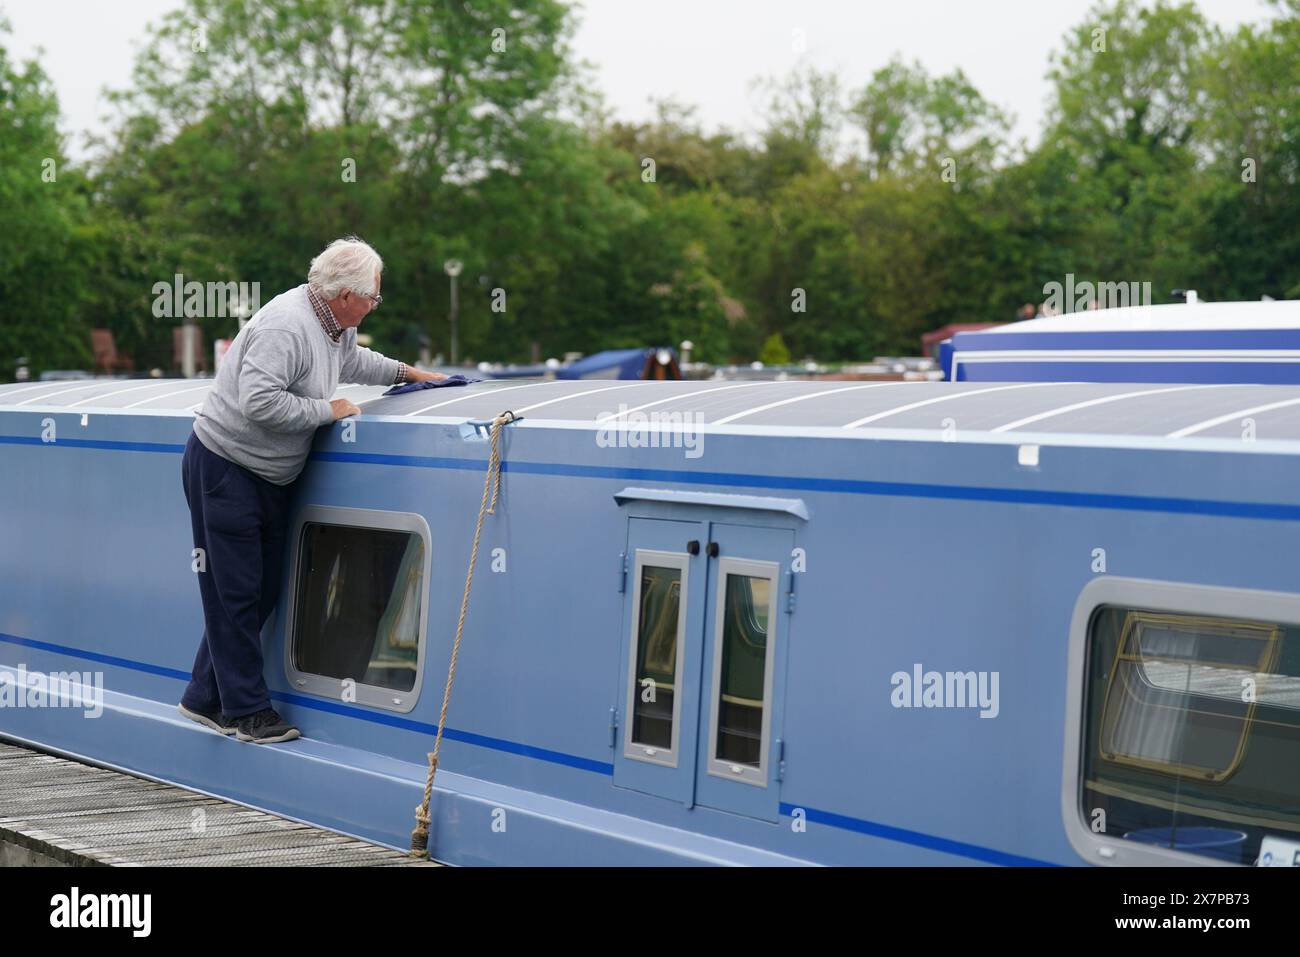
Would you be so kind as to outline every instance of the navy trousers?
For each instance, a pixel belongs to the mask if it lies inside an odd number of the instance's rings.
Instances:
[[[233,720],[271,706],[264,676],[261,630],[275,608],[280,592],[289,499],[292,484],[281,487],[207,449],[192,431],[182,459],[182,483],[191,514],[194,546],[204,551],[206,568],[197,574],[206,627],[196,655],[191,680],[182,697],[182,704],[191,710],[211,713],[220,711]]]

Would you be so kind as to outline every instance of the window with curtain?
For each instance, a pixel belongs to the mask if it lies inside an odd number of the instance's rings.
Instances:
[[[309,523],[304,525],[298,572],[293,641],[294,662],[298,671],[407,693],[415,687],[419,647],[425,553],[423,538],[416,533],[387,529]]]
[[[1273,626],[1129,610],[1125,617],[1103,712],[1101,750],[1109,760],[1173,767],[1211,779],[1222,779],[1235,768],[1244,747],[1247,728],[1258,694],[1247,693],[1255,676],[1265,671],[1275,655],[1278,630]],[[1207,685],[1230,693],[1206,695]]]
[[[772,583],[769,578],[730,573],[726,577],[721,656],[722,655],[715,759],[756,768],[760,766],[767,644]]]
[[[1094,614],[1089,630],[1082,806],[1085,821],[1098,832],[1241,863],[1253,863],[1264,838],[1300,842],[1300,629],[1268,622],[1105,606]]]
[[[682,568],[644,564],[641,569],[635,675],[634,679],[631,741],[635,744],[666,750],[671,750],[678,650],[680,640],[679,625],[681,604]]]

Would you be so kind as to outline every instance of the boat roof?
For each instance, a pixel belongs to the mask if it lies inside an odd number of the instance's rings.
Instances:
[[[963,332],[963,337],[1029,333],[1082,332],[1245,330],[1258,329],[1300,329],[1300,300],[1213,302],[1181,303],[1124,307],[1072,312],[1059,315],[1003,324],[974,332]]]
[[[1124,383],[855,382],[791,380],[781,381],[489,381],[383,397],[384,386],[342,385],[333,396],[353,400],[367,417],[390,421],[450,423],[489,419],[507,409],[527,419],[519,425],[573,428],[691,428],[712,432],[975,441],[1022,442],[1033,435],[1058,444],[1146,445],[1214,440],[1215,447],[1300,454],[1300,386],[1243,384],[1184,385]],[[193,416],[213,380],[99,379],[0,385],[0,411]]]

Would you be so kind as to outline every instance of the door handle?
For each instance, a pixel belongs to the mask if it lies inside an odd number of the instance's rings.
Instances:
[[[687,543],[687,550],[688,554],[695,556],[699,554],[700,550],[700,544],[698,540],[692,540]]]
[[[719,546],[717,542],[712,541],[708,543],[707,552],[708,557],[717,557],[719,554]]]

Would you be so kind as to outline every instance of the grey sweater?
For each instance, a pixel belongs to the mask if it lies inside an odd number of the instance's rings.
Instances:
[[[398,374],[399,362],[356,344],[356,328],[346,328],[336,344],[325,331],[312,308],[304,284],[279,295],[262,307],[236,336],[195,419],[193,430],[206,448],[275,484],[284,486],[295,480],[304,468],[316,429],[335,420],[329,401],[339,383],[393,384]]]

